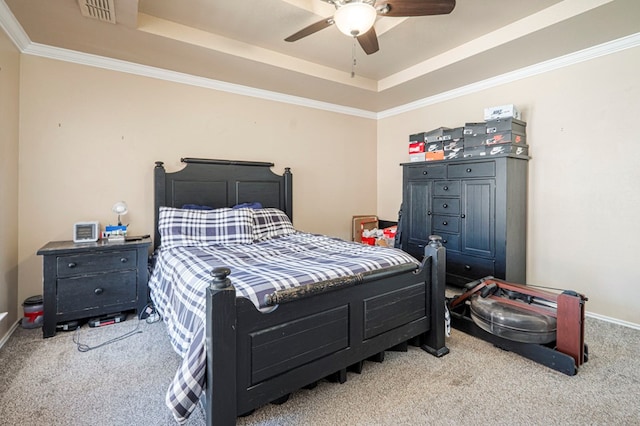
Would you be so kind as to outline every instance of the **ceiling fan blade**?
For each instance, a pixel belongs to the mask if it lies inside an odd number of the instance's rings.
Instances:
[[[422,16],[449,14],[454,8],[456,4],[456,0],[378,0],[375,4],[376,10],[384,10],[379,14],[382,16],[399,17]],[[384,12],[385,5],[388,11]]]
[[[373,54],[379,50],[378,38],[374,27],[373,27],[363,35],[357,37],[358,42],[367,55]]]
[[[285,41],[290,42],[296,41],[307,36],[326,28],[334,24],[333,17],[329,17],[310,25],[305,28],[286,38],[285,37]]]

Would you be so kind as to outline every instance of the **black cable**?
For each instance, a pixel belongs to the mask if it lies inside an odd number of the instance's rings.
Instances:
[[[135,334],[141,333],[144,331],[139,330],[140,322],[138,321],[135,328],[133,330],[115,338],[106,341],[98,345],[92,347],[87,345],[80,342],[80,327],[77,328],[73,338],[73,342],[77,345],[78,352],[87,352],[91,350],[96,349],[101,347],[124,339],[130,337]]]

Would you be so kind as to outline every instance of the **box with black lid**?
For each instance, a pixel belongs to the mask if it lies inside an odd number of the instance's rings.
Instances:
[[[526,144],[526,135],[510,131],[504,131],[491,134],[486,134],[485,145],[489,145],[510,143],[519,144]]]
[[[479,146],[465,147],[463,153],[463,157],[474,157],[487,156],[487,151],[486,153],[487,148],[484,144]]]
[[[444,156],[444,160],[451,159],[463,158],[463,152],[464,152],[463,148],[457,148],[449,151],[445,151]]]
[[[507,154],[524,155],[528,155],[528,146],[520,144],[513,144],[510,143],[506,144],[498,144],[486,147],[486,155],[490,156],[494,155]]]
[[[512,131],[516,133],[522,134],[526,134],[526,122],[519,120],[515,118],[510,117],[508,118],[503,118],[491,120],[486,121],[486,133],[489,134],[508,131]]]
[[[431,142],[442,141],[441,137],[444,135],[446,130],[451,130],[448,128],[444,127],[440,127],[424,133],[425,135],[425,142],[429,143]]]
[[[469,136],[473,136],[486,134],[486,122],[482,122],[478,123],[465,123],[463,134],[465,138]]]
[[[444,129],[443,132],[442,136],[440,136],[438,140],[445,141],[453,140],[457,140],[463,138],[464,136],[463,131],[463,127],[456,127],[458,128],[448,129]]]
[[[485,134],[480,134],[476,135],[465,135],[463,142],[465,148],[469,147],[473,147],[482,146],[486,144],[487,135]]]
[[[445,156],[448,151],[451,151],[464,148],[463,147],[463,139],[458,139],[454,140],[447,140],[443,142],[443,148],[445,152]]]

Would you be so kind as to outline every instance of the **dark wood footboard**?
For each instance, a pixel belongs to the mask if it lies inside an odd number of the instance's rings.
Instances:
[[[259,312],[248,299],[237,298],[227,268],[219,268],[214,271],[212,284],[208,290],[207,311],[207,382],[206,398],[207,424],[235,424],[236,417],[270,402],[281,400],[292,392],[336,373],[339,381],[346,380],[346,369],[386,350],[416,337],[422,342],[422,348],[434,356],[446,355],[444,318],[445,306],[445,252],[438,237],[434,237],[425,252],[422,268],[399,269],[361,277],[356,284],[332,287],[318,294],[303,293],[296,297],[287,297],[267,312]]]

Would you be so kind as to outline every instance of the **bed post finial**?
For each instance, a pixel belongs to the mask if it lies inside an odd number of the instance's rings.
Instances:
[[[213,279],[210,287],[217,289],[223,289],[231,286],[231,281],[227,278],[229,274],[230,276],[231,271],[229,268],[223,267],[215,267],[211,272],[212,277],[213,275]]]
[[[160,161],[156,161],[155,163],[155,167],[160,168],[164,168],[164,162]]]

